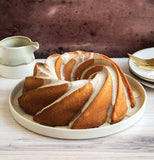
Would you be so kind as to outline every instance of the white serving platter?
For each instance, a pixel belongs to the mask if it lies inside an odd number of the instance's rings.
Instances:
[[[133,61],[134,60],[129,59],[129,67],[132,73],[133,73],[137,76],[142,79],[150,82],[154,82],[154,70],[150,70],[144,69],[140,67],[137,66]],[[140,58],[147,59],[154,58],[154,47],[150,48],[148,48],[140,50],[134,53],[133,55]]]
[[[124,130],[137,122],[142,116],[144,112],[147,98],[146,93],[142,85],[133,78],[127,75],[126,75],[129,82],[135,94],[136,96],[137,94],[136,101],[136,105],[133,110],[132,108],[133,114],[133,115],[129,117],[128,117],[121,121],[115,124],[109,125],[105,125],[98,128],[84,129],[73,129],[58,127],[51,127],[42,125],[35,122],[31,116],[22,111],[22,110],[18,104],[17,98],[20,96],[24,81],[22,81],[16,85],[10,94],[9,99],[10,110],[12,115],[17,122],[21,125],[29,130],[30,130],[39,134],[47,136],[56,138],[69,139],[87,139],[101,137],[107,136],[121,131]]]

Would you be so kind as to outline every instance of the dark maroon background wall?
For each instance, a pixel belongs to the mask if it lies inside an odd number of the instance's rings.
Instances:
[[[154,46],[154,0],[0,0],[0,39],[14,35],[24,35],[30,37],[34,41],[38,41],[40,44],[40,49],[35,54],[37,58],[44,58],[56,52],[62,53],[66,51],[84,50],[104,53],[111,57],[127,56],[128,52],[132,53],[140,49]]]

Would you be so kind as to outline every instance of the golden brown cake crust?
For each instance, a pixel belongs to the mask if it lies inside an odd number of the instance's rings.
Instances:
[[[71,94],[67,96],[60,101],[54,104],[49,106],[49,107],[44,109],[43,111],[39,113],[34,116],[34,120],[38,122],[39,123],[51,126],[63,126],[68,125],[68,124],[74,117],[82,108],[83,106],[86,102],[90,96],[93,90],[93,87],[91,83],[90,82],[81,88],[77,90]]]
[[[73,124],[71,127],[73,129],[82,129],[98,127],[103,124],[106,120],[107,115],[109,107],[110,107],[112,95],[112,79],[110,74],[108,72],[108,76],[107,77],[104,85],[95,98],[92,102],[88,107],[79,117]]]
[[[39,111],[45,107],[53,102],[65,93],[68,89],[68,84],[66,83],[64,84],[52,86],[41,88],[32,89],[29,91],[28,91],[21,96],[18,101],[20,106],[25,112],[29,114],[34,115]]]

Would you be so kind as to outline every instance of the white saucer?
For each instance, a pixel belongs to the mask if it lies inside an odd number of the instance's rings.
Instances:
[[[140,78],[145,80],[147,81],[154,82],[154,70],[152,71],[141,68],[136,65],[133,61],[134,60],[129,59],[129,65],[130,69],[132,72],[133,73]],[[143,49],[134,53],[133,55],[140,58],[147,59],[154,58],[154,47],[151,48]]]
[[[15,66],[9,66],[0,64],[0,75],[6,78],[17,79],[21,78],[25,78],[25,77],[33,75],[33,71],[35,64],[35,60],[32,60],[34,61],[28,64],[19,65]]]
[[[18,84],[15,87],[10,94],[9,99],[10,110],[12,115],[17,122],[24,127],[32,131],[46,136],[58,138],[69,139],[85,139],[101,137],[107,136],[116,133],[125,129],[129,127],[138,121],[144,113],[147,96],[145,91],[141,84],[133,78],[127,75],[127,78],[135,94],[136,96],[137,94],[136,101],[136,106],[130,111],[134,114],[131,116],[127,117],[123,120],[115,124],[110,125],[106,125],[98,128],[84,129],[74,129],[76,130],[59,127],[52,127],[41,125],[33,121],[33,117],[29,115],[22,111],[22,110],[18,104],[17,98],[20,96],[24,81],[22,81]]]

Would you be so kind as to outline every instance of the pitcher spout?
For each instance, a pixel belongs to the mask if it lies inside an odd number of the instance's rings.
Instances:
[[[0,63],[2,63],[2,53],[3,53],[1,45],[0,46]]]
[[[32,42],[31,47],[33,52],[39,49],[39,43],[37,42]]]

